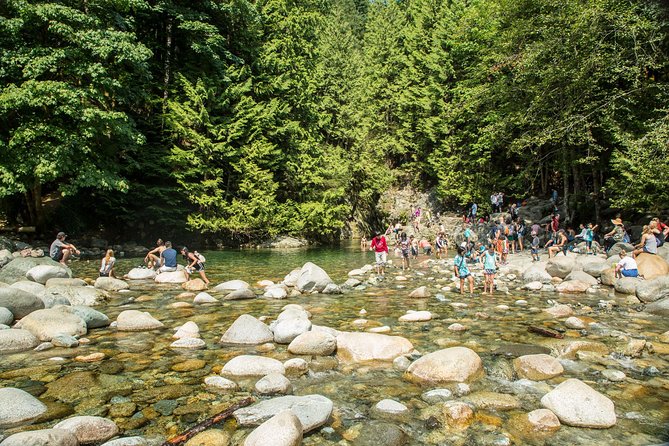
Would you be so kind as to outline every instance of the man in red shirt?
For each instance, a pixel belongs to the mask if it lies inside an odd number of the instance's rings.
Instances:
[[[372,240],[370,247],[370,251],[375,250],[376,270],[377,274],[383,277],[385,273],[385,266],[387,259],[388,248],[386,240],[384,236],[377,232],[375,236]]]

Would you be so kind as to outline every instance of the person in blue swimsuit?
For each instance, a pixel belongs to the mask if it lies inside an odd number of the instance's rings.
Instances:
[[[489,244],[487,250],[483,256],[483,264],[485,280],[484,285],[484,295],[489,289],[489,294],[493,294],[494,286],[494,279],[496,274],[497,266],[497,259],[493,244]]]

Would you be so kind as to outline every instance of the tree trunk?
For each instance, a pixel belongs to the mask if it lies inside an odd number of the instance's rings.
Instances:
[[[24,194],[29,216],[29,224],[36,227],[39,230],[43,229],[45,220],[44,212],[42,202],[41,184],[36,179],[31,189],[27,190]]]
[[[566,221],[570,221],[569,192],[569,171],[570,173],[569,158],[567,153],[566,144],[563,139],[562,146],[562,157],[563,185],[563,197],[565,210],[566,216],[565,214]]]
[[[168,16],[166,25],[165,50],[164,69],[163,84],[163,100],[165,105],[168,98],[168,94],[169,84],[171,80],[171,69],[172,47],[172,43],[173,37],[172,33],[173,25],[173,19]]]
[[[597,224],[600,222],[601,212],[600,189],[601,189],[600,174],[597,168],[593,166],[593,173],[592,171],[593,181],[593,194],[592,194],[594,202],[595,224]]]

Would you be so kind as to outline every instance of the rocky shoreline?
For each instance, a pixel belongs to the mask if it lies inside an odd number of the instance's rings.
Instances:
[[[382,431],[385,445],[405,445],[407,436],[396,421],[410,415],[442,427],[447,432],[463,432],[478,422],[485,411],[519,410],[522,406],[517,394],[478,389],[476,384],[495,372],[473,345],[444,345],[427,352],[418,351],[407,337],[391,333],[392,328],[367,320],[364,308],[351,324],[356,330],[345,331],[312,323],[313,314],[302,305],[288,304],[276,315],[241,314],[223,333],[218,343],[224,347],[255,346],[260,354],[239,354],[225,362],[216,374],[200,377],[203,387],[234,396],[252,393],[262,400],[233,414],[240,428],[231,433],[215,429],[204,432],[187,444],[299,445],[311,431],[326,432],[336,409],[331,399],[319,394],[293,395],[293,381],[312,372],[310,358],[331,357],[347,371],[370,364],[384,364],[408,381],[424,387],[421,410],[391,398],[379,400],[371,411],[384,421],[369,425],[365,431],[346,433],[354,445],[372,445]],[[184,290],[170,307],[188,309],[248,299],[286,299],[299,296],[338,295],[345,300],[347,293],[391,285],[400,290],[417,281],[421,286],[405,291],[408,306],[433,298],[455,309],[467,309],[469,296],[459,300],[452,259],[422,261],[416,269],[404,272],[394,267],[386,277],[375,276],[371,264],[351,271],[345,283],[336,284],[322,268],[310,262],[288,273],[279,284],[264,279],[253,285],[241,280],[230,280],[207,290],[200,278],[188,281],[182,271],[159,274],[141,267],[130,270],[124,280],[98,277],[95,281],[72,278],[72,271],[44,257],[8,257],[0,273],[0,354],[25,351],[44,352],[54,348],[73,348],[90,345],[90,331],[103,327],[120,332],[163,332],[165,323],[144,310],[122,310],[114,321],[92,307],[151,283]],[[669,315],[669,249],[663,248],[660,256],[638,259],[640,271],[650,280],[613,280],[611,266],[616,257],[575,255],[559,256],[546,262],[532,262],[527,254],[518,254],[500,268],[495,293],[504,295],[516,290],[556,296],[569,303],[550,302],[546,308],[528,307],[524,299],[516,299],[514,306],[555,321],[550,326],[585,332],[605,329],[594,319],[597,310],[578,304],[578,294],[599,297],[600,311],[620,304],[663,316]],[[538,404],[509,421],[508,429],[548,438],[564,426],[607,429],[619,422],[615,401],[580,379],[559,380],[574,359],[613,362],[605,345],[588,339],[563,339],[552,348],[523,349],[514,354],[510,376],[517,376],[518,383],[542,390]],[[123,429],[111,418],[85,415],[68,416],[48,429],[29,431],[24,429],[50,410],[41,400],[18,388],[0,388],[0,426],[6,433],[0,435],[0,446],[46,443],[53,445],[103,444],[109,446],[160,444],[166,438],[117,437]],[[192,352],[209,347],[195,321],[187,320],[174,328],[170,349]],[[633,359],[644,354],[669,354],[669,331],[653,342],[628,336],[622,353]],[[92,345],[84,356],[49,358],[53,361],[102,362],[107,356]],[[432,321],[438,316],[426,310],[408,310],[398,321],[409,324]],[[610,383],[627,380],[625,373],[613,367],[601,373]],[[443,326],[448,333],[462,333],[469,329],[466,319]],[[282,361],[261,354],[282,347],[293,357]],[[501,314],[512,310],[508,305],[497,305],[488,311]],[[496,444],[511,444],[509,437],[501,435]],[[58,387],[50,387],[44,397],[55,396]],[[490,313],[479,311],[474,318],[491,318]],[[198,359],[183,362],[188,371]],[[483,272],[473,271],[478,283]],[[650,375],[661,372],[648,368]]]

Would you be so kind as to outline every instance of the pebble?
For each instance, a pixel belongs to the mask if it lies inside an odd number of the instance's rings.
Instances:
[[[520,299],[521,300],[517,300],[513,303],[518,306],[524,306],[528,305],[528,302],[526,300]]]
[[[448,329],[449,330],[459,332],[468,330],[467,329],[467,327],[461,324],[457,323],[453,323],[447,327]]]
[[[207,376],[204,381],[205,385],[216,388],[226,390],[234,390],[238,387],[235,382],[220,376]]]
[[[363,316],[367,314],[367,312],[364,308],[359,311],[359,315]]]
[[[422,394],[421,397],[424,401],[428,403],[433,404],[440,402],[451,400],[453,397],[453,393],[448,389],[433,389]]]
[[[615,382],[621,382],[625,380],[626,378],[626,374],[621,371],[610,369],[606,369],[601,372],[601,373],[603,377],[610,381]]]
[[[393,415],[402,414],[408,412],[408,408],[403,404],[393,400],[389,399],[385,399],[375,404],[375,410],[383,413],[390,414],[395,414]]]
[[[388,326],[382,326],[380,327],[374,327],[367,330],[368,332],[375,333],[387,333],[391,331],[391,328]]]

